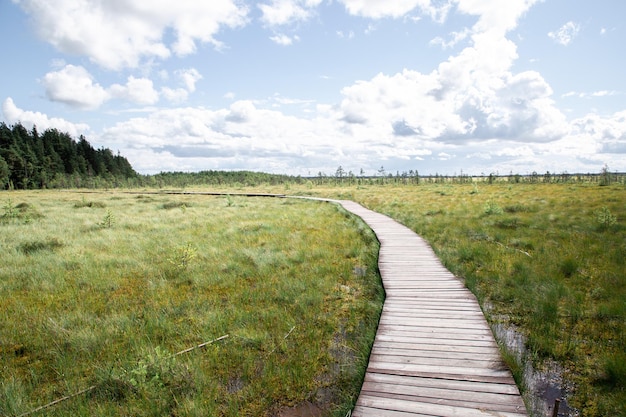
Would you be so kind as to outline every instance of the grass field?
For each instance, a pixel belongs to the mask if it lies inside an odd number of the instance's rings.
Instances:
[[[0,290],[7,295],[0,309],[2,363],[0,409],[11,415],[90,385],[99,389],[55,407],[49,415],[116,414],[158,415],[164,411],[173,415],[262,415],[306,401],[333,404],[334,415],[345,415],[355,397],[371,343],[382,296],[376,274],[376,241],[367,228],[331,205],[296,200],[225,197],[36,192],[3,194],[0,248],[7,261],[0,269]],[[535,368],[558,366],[573,389],[569,401],[585,416],[626,415],[626,189],[623,185],[571,184],[514,184],[496,183],[341,186],[301,185],[212,189],[225,192],[267,192],[349,199],[395,218],[428,240],[448,268],[462,278],[479,299],[490,322],[512,327],[522,334]],[[202,350],[170,359],[170,353],[227,334],[231,336]],[[509,356],[509,365],[522,386],[522,366]],[[368,268],[365,277],[353,272],[363,265]]]
[[[585,416],[609,416],[626,415],[626,188],[622,185],[603,186],[579,184],[433,184],[414,186],[372,186],[326,189],[292,190],[297,192],[356,200],[371,209],[391,216],[424,237],[431,244],[446,266],[458,276],[464,278],[467,286],[476,294],[491,324],[503,323],[523,333],[532,363],[538,368],[556,365],[563,368],[566,381],[573,385],[573,396],[569,401]],[[521,384],[523,366],[510,362],[512,368]]]
[[[369,229],[334,205],[293,199],[154,195],[36,191],[0,193],[0,295],[0,415],[20,415],[59,398],[88,390],[45,410],[49,416],[127,415],[142,416],[271,416],[288,407],[312,403],[331,415],[345,415],[357,397],[383,298],[376,266],[377,241]],[[179,355],[175,353],[227,335],[224,339]]]

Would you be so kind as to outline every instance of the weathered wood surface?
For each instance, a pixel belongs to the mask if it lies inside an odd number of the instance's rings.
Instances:
[[[380,242],[379,266],[386,294],[382,314],[362,389],[352,417],[406,417],[425,416],[466,417],[499,416],[516,417],[527,416],[526,409],[510,372],[503,362],[492,333],[475,298],[456,277],[442,265],[428,244],[415,233],[386,216],[367,209],[354,202],[333,200],[360,217],[372,228]]]

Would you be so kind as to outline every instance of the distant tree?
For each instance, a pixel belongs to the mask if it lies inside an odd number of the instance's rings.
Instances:
[[[342,166],[340,165],[337,169],[335,175],[336,178],[338,182],[343,183],[343,180],[346,174],[346,173]]]
[[[550,183],[552,180],[552,173],[551,175],[550,171],[546,171],[546,173],[544,175],[544,183]]]
[[[4,189],[8,183],[9,181],[10,176],[10,172],[9,167],[5,160],[0,155],[0,189]]]
[[[611,184],[611,176],[608,165],[606,163],[601,170],[600,179],[600,186],[607,186]]]

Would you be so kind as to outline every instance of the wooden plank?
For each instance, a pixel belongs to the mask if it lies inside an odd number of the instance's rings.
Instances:
[[[401,309],[396,309],[390,307],[385,310],[386,317],[429,319],[441,318],[458,320],[462,322],[471,321],[482,322],[486,324],[484,317],[481,313],[473,311],[459,312],[452,310],[421,309],[417,310]]]
[[[385,383],[415,387],[438,388],[447,388],[454,391],[463,391],[481,393],[488,393],[508,395],[514,396],[519,395],[519,391],[516,386],[508,384],[491,383],[470,381],[417,377],[396,375],[382,374],[371,372],[366,374],[365,381]]]
[[[427,328],[450,329],[457,329],[458,331],[471,330],[482,330],[491,336],[492,334],[486,322],[469,319],[447,318],[443,315],[438,318],[427,318],[393,314],[386,314],[380,318],[380,324],[385,324],[392,328],[391,326],[418,327]]]
[[[471,351],[475,352],[481,350],[476,348],[482,348],[484,352],[490,352],[497,348],[495,341],[493,342],[476,341],[472,343],[468,343],[472,340],[427,338],[428,337],[414,337],[402,335],[377,333],[375,339],[375,344],[379,342],[387,342],[411,344],[415,346],[420,346],[424,349],[435,350],[440,349],[445,350],[462,352],[467,351]]]
[[[520,408],[519,396],[513,395],[506,395],[490,393],[482,393],[454,390],[447,388],[433,388],[370,382],[367,381],[363,383],[362,392],[366,395],[403,399],[415,401],[484,409],[498,411],[518,412]]]
[[[416,377],[428,379],[444,379],[458,381],[465,381],[479,383],[506,384],[515,386],[515,383],[512,377],[490,376],[484,375],[467,375],[445,374],[435,371],[415,368],[398,370],[396,367],[372,366],[368,366],[367,371],[380,374],[385,374],[397,376],[412,377]]]
[[[465,358],[459,359],[426,357],[404,356],[397,355],[392,353],[390,354],[372,353],[369,358],[370,362],[390,363],[407,365],[430,366],[444,368],[462,369],[471,368],[470,372],[475,372],[478,367],[483,369],[474,375],[485,375],[492,376],[496,375],[500,376],[502,371],[508,371],[508,369],[500,358],[493,360],[473,359]],[[448,373],[456,374],[451,369]],[[490,371],[496,371],[495,373]]]
[[[357,406],[354,410],[351,415],[353,417],[438,417],[431,414],[426,414],[410,412],[404,412],[389,410],[382,410],[380,409],[361,406]]]
[[[399,399],[392,399],[366,395],[360,396],[357,402],[357,407],[361,406],[379,409],[382,412],[377,415],[382,416],[386,415],[383,410],[387,410],[421,414],[444,417],[494,417],[494,415],[501,417],[522,417],[526,416],[526,412],[501,412],[495,413],[489,410],[429,403],[423,403]],[[359,412],[356,407],[353,416],[359,416]]]
[[[444,378],[464,380],[491,381],[513,381],[508,370],[470,367],[462,366],[447,366],[444,364],[410,363],[402,363],[398,361],[391,361],[389,357],[382,358],[376,357],[374,358],[370,357],[368,370],[384,371],[391,372],[401,375],[427,375],[437,378]]]
[[[386,335],[409,338],[413,340],[417,343],[424,340],[433,343],[438,343],[443,344],[464,343],[467,345],[491,346],[496,347],[497,345],[492,342],[493,336],[489,333],[478,331],[443,331],[438,329],[426,330],[422,328],[414,328],[406,327],[401,329],[390,327],[386,325],[379,325],[379,334]],[[475,341],[475,343],[470,342]]]
[[[465,359],[477,361],[486,361],[491,362],[501,360],[499,352],[495,350],[486,353],[482,352],[478,353],[460,352],[454,352],[430,349],[412,349],[409,347],[405,348],[382,346],[377,345],[372,348],[371,355],[394,355],[400,357],[426,358],[455,359],[461,360]]]
[[[351,416],[358,417],[414,417],[418,416],[467,417],[491,416],[522,417],[527,415],[512,376],[502,360],[496,343],[474,295],[465,288],[464,282],[445,268],[426,241],[407,228],[387,216],[373,212],[353,202],[332,200],[360,217],[372,228],[380,243],[379,261],[378,265],[386,295],[385,301],[362,389]]]

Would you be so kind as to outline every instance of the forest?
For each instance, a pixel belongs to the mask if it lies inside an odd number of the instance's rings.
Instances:
[[[138,176],[127,159],[119,154],[115,155],[111,150],[106,148],[94,149],[82,134],[77,141],[68,134],[55,129],[48,129],[41,133],[34,126],[30,131],[19,123],[12,126],[0,122],[0,189],[33,189],[87,187],[108,187]]]

